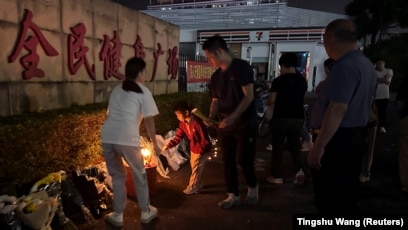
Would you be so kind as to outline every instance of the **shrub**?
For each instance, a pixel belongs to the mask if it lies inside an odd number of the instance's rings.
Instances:
[[[106,116],[107,103],[82,106],[75,106],[68,108],[36,113],[29,113],[21,115],[0,118],[0,185],[2,189],[1,194],[15,194],[16,186],[39,179],[52,172],[60,170],[71,171],[78,167],[85,167],[91,165],[102,158],[102,152],[100,140],[100,131]],[[179,100],[186,100],[207,114],[209,109],[209,99],[207,93],[173,93],[154,97],[160,113],[155,119],[156,125],[156,133],[162,135],[177,127],[177,120],[172,109],[175,102]],[[141,136],[148,136],[142,124],[141,131]]]

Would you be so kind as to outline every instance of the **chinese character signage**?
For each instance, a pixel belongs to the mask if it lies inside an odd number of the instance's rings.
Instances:
[[[37,51],[39,44],[47,56],[53,57],[59,55],[58,51],[49,42],[37,25],[32,21],[33,17],[33,12],[25,8],[25,13],[20,25],[20,30],[14,47],[8,58],[9,63],[15,62],[24,49],[24,55],[19,59],[23,68],[22,77],[25,81],[37,77],[43,77],[47,74],[38,67],[41,58]],[[83,23],[80,23],[70,28],[71,33],[67,35],[67,66],[70,74],[75,75],[80,68],[85,68],[90,79],[97,80],[95,72],[95,63],[90,63],[88,57],[92,54],[88,54],[89,48],[85,43],[86,33],[86,28]],[[125,79],[125,75],[119,71],[122,66],[120,59],[122,58],[121,52],[122,44],[119,35],[117,31],[112,31],[111,35],[103,34],[102,48],[99,52],[99,61],[103,62],[103,79],[107,80],[112,77],[121,80]],[[150,82],[155,80],[158,66],[159,58],[165,58],[167,66],[167,74],[171,80],[177,78],[178,66],[178,45],[166,51],[162,49],[162,45],[157,42],[157,50],[153,51],[154,65]],[[143,59],[146,57],[141,36],[137,35],[133,47],[135,56]]]
[[[10,63],[15,61],[20,54],[23,48],[29,52],[20,58],[20,62],[24,69],[22,73],[23,79],[28,80],[34,77],[44,77],[45,75],[44,71],[38,68],[40,57],[37,53],[37,48],[38,44],[40,44],[47,56],[56,56],[59,54],[53,47],[46,39],[41,31],[36,24],[32,23],[33,14],[31,11],[26,9],[25,14],[21,22],[20,26],[19,36],[16,43],[14,48],[9,58]],[[26,35],[30,29],[35,35]]]
[[[211,75],[215,72],[216,68],[212,66],[207,62],[206,62],[187,61],[187,91],[201,92],[207,90],[207,84],[210,80],[211,79]]]
[[[118,79],[122,80],[126,78],[125,77],[122,73],[119,73],[119,68],[121,67],[120,58],[121,54],[121,50],[122,44],[121,46],[119,35],[118,37],[117,31],[114,31],[114,36],[111,40],[107,35],[104,35],[104,39],[102,49],[100,53],[100,60],[104,62],[104,79],[106,80],[113,76]]]
[[[187,82],[189,83],[202,82],[207,82],[211,79],[211,75],[215,72],[216,68],[212,66],[207,62],[206,62],[187,61]]]
[[[68,67],[70,74],[75,75],[79,68],[84,64],[89,76],[92,80],[96,80],[95,72],[95,68],[94,64],[90,65],[86,55],[89,48],[84,45],[84,40],[86,32],[85,24],[80,23],[74,27],[71,27],[70,29],[72,33],[68,35]]]

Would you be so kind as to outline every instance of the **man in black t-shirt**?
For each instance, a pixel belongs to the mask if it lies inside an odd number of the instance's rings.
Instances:
[[[301,162],[300,153],[301,146],[300,139],[304,121],[304,96],[307,89],[307,83],[305,79],[296,69],[298,58],[295,53],[285,53],[280,57],[279,62],[281,75],[274,80],[268,97],[265,103],[268,106],[273,106],[273,117],[271,121],[272,137],[272,145],[271,176],[266,179],[270,183],[282,184],[283,180],[281,170],[282,157],[285,146],[285,138],[288,149],[291,153],[294,169],[299,172],[296,174],[295,183],[303,183],[304,179],[304,175]]]
[[[257,118],[254,101],[254,92],[253,71],[249,64],[243,60],[234,58],[229,50],[225,41],[219,36],[214,36],[207,39],[203,45],[203,49],[208,60],[212,65],[219,68],[212,75],[209,85],[209,90],[211,98],[210,113],[209,118],[221,120],[218,126],[218,131],[220,139],[223,158],[224,175],[228,195],[226,199],[219,202],[218,205],[222,208],[227,209],[241,204],[238,186],[237,161],[242,168],[248,188],[246,200],[246,204],[255,204],[259,201],[258,192],[258,186],[255,174],[254,164],[255,150],[255,134]]]

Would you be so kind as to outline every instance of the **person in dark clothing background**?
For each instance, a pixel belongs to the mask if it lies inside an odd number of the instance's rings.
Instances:
[[[302,171],[302,167],[300,155],[301,144],[300,140],[304,122],[304,96],[307,89],[307,84],[306,80],[301,74],[296,71],[296,67],[298,63],[298,58],[296,53],[283,53],[279,60],[280,70],[281,75],[273,80],[270,92],[265,104],[273,107],[273,116],[271,121],[272,137],[272,145],[271,176],[266,179],[270,183],[282,184],[283,180],[281,170],[282,159],[286,140],[287,147],[291,153],[294,169],[298,172],[295,177],[295,183],[303,183],[304,179],[304,174]]]
[[[408,135],[408,75],[403,80],[398,90],[396,99],[398,107],[400,113],[399,136],[399,145],[398,152],[399,170],[400,179],[402,190],[408,194]]]
[[[209,117],[215,120],[220,120],[218,127],[219,139],[221,143],[221,149],[223,157],[224,174],[228,197],[217,204],[222,208],[228,209],[241,204],[239,195],[237,161],[242,168],[243,172],[248,188],[246,199],[246,204],[255,204],[259,201],[258,192],[258,185],[255,174],[254,163],[255,152],[256,150],[255,140],[257,117],[254,100],[254,86],[253,71],[248,62],[233,57],[222,37],[216,35],[207,39],[202,46],[209,63],[218,68],[212,75],[209,86],[209,90],[211,98],[210,112]]]

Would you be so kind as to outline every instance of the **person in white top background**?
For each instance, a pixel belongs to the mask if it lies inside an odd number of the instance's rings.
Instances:
[[[153,145],[156,156],[160,154],[160,149],[157,144],[155,136],[156,132],[154,118],[155,115],[159,114],[156,104],[150,91],[144,84],[146,71],[145,72],[146,64],[144,60],[135,57],[128,60],[126,64],[125,71],[126,79],[114,88],[109,98],[108,111],[108,117],[102,128],[101,137],[103,152],[109,174],[112,178],[113,191],[114,195],[113,204],[113,211],[106,216],[106,220],[113,225],[119,227],[123,226],[123,212],[126,206],[127,196],[125,187],[126,177],[126,170],[122,159],[125,160],[131,169],[137,195],[138,205],[141,211],[141,223],[148,223],[157,216],[158,210],[154,207],[150,205],[148,184],[140,144],[140,126],[142,119]]]
[[[385,68],[385,63],[384,59],[377,59],[376,63],[377,81],[377,87],[375,99],[375,104],[377,108],[379,121],[378,126],[379,127],[378,131],[382,133],[386,133],[386,116],[389,99],[390,97],[389,88],[393,75],[393,70],[388,68]]]

